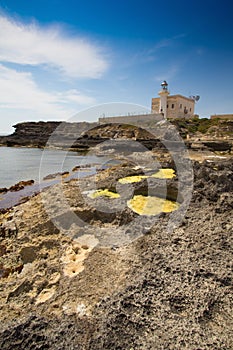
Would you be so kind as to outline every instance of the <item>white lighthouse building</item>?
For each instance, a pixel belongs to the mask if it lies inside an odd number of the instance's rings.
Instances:
[[[155,98],[152,98],[151,112],[154,113],[163,114],[164,119],[190,118],[194,116],[195,101],[198,101],[199,96],[186,97],[179,94],[175,95],[170,95],[170,92],[168,90],[168,83],[164,80],[161,85],[162,89],[158,92],[159,97]]]
[[[163,90],[160,90],[158,94],[159,94],[160,98],[160,105],[159,112],[163,114],[165,119],[167,119],[167,99],[169,94],[170,94],[168,90],[168,83],[165,81],[163,81],[161,85],[162,89]]]

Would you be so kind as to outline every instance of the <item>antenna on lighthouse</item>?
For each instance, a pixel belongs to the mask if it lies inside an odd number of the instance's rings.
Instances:
[[[190,98],[196,102],[198,102],[200,100],[200,96],[198,95],[193,95],[195,96],[190,96]]]

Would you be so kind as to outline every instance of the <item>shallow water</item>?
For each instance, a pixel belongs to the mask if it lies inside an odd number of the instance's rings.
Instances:
[[[35,148],[24,148],[4,147],[0,147],[0,188],[5,187],[9,187],[20,181],[32,179],[37,182],[48,174],[52,174],[58,172],[71,171],[74,166],[97,163],[102,163],[103,158],[92,155],[88,155],[84,156],[83,154],[75,152],[68,152],[60,150],[46,150]]]
[[[25,201],[24,199],[26,199],[39,192],[45,188],[62,182],[66,182],[72,179],[76,179],[92,175],[96,173],[96,167],[92,167],[87,169],[82,169],[79,171],[75,172],[71,172],[70,175],[64,178],[60,176],[56,177],[55,179],[47,180],[40,182],[41,183],[36,182],[35,184],[28,186],[26,186],[22,189],[18,191],[14,192],[9,191],[5,193],[0,194],[0,209],[6,209]]]

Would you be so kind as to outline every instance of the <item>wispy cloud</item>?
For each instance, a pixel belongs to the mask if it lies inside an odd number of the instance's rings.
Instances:
[[[161,72],[160,72],[154,76],[154,80],[160,82],[164,80],[171,80],[179,73],[180,69],[179,65],[173,65],[169,68],[165,70],[167,71]]]
[[[129,56],[125,65],[131,66],[132,64],[147,63],[157,61],[161,56],[162,51],[165,49],[171,50],[177,47],[182,42],[180,41],[188,35],[184,33],[169,37],[171,38],[165,38],[155,43],[149,47],[142,47],[141,49],[134,53]]]
[[[22,65],[46,65],[57,69],[65,75],[76,78],[99,78],[106,71],[108,64],[102,48],[86,39],[82,37],[70,37],[58,26],[44,28],[35,23],[25,24],[9,18],[0,13],[0,61],[14,63]]]
[[[147,50],[147,57],[151,58],[150,59],[150,60],[155,59],[158,55],[159,57],[159,52],[163,49],[169,49],[174,48],[179,42],[181,38],[182,40],[185,36],[186,38],[186,34],[182,33],[184,34],[179,34],[170,38],[165,38],[161,40]]]
[[[62,92],[47,92],[40,89],[32,77],[31,73],[19,72],[1,65],[0,66],[0,109],[9,110],[17,110],[20,115],[20,111],[24,115],[30,115],[34,118],[39,116],[44,119],[48,118],[65,119],[69,117],[77,111],[77,109],[80,105],[85,106],[95,103],[94,99],[81,93],[76,90],[70,90]]]

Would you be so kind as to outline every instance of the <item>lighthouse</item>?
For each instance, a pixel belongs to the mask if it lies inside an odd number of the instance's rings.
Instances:
[[[167,98],[170,93],[169,94],[168,87],[168,83],[165,81],[163,81],[161,85],[162,89],[158,93],[160,97],[160,105],[159,112],[163,114],[165,119],[167,119]]]

